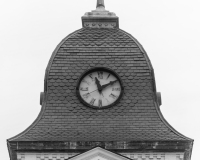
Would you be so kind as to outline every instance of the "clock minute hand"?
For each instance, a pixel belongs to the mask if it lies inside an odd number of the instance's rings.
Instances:
[[[114,80],[116,81],[111,81],[107,84],[102,85],[101,88],[102,90],[107,87],[107,86],[112,85],[119,80]]]
[[[99,79],[98,81],[97,77],[95,77],[95,82],[97,86],[99,92],[103,91],[102,90],[102,86],[100,84]]]

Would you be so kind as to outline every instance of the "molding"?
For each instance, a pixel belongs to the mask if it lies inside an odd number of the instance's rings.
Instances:
[[[117,28],[119,28],[119,19],[118,17],[114,17],[110,18],[111,17],[106,18],[98,17],[82,17],[82,26],[86,28],[114,28],[112,29]]]
[[[68,153],[64,152],[60,153],[53,152],[49,153],[39,153],[35,152],[31,153],[17,153],[17,160],[28,160],[29,158],[39,160],[51,159],[54,160],[68,160],[66,159],[73,160],[119,160],[132,160],[130,159],[139,160],[172,160],[170,159],[184,160],[184,152],[173,152],[169,153],[163,152],[153,152],[155,153],[149,152],[133,152],[125,153],[121,152],[116,153],[111,151],[109,151],[100,147],[96,147],[83,153],[77,154],[79,153]]]
[[[183,152],[191,148],[190,145],[191,145],[190,141],[157,141],[153,140],[151,141],[139,141],[119,142],[100,142],[96,141],[92,142],[84,142],[80,141],[74,142],[69,142],[65,141],[61,142],[54,141],[38,142],[31,141],[23,142],[11,142],[11,146],[12,146],[16,147],[13,149],[19,152],[39,152],[37,151],[44,152],[55,152],[53,151],[60,152],[83,152],[90,149],[98,146],[105,149],[114,151],[119,152],[137,152],[141,151],[160,152]]]
[[[70,160],[80,160],[78,159],[85,160],[89,160],[94,158],[98,156],[99,156],[108,160],[128,160],[129,158],[119,154],[109,151],[100,147],[96,147],[92,149],[90,149],[90,150],[76,156],[70,158]]]
[[[87,22],[83,23],[84,26],[82,27],[89,28],[116,28],[117,27],[117,23],[115,22]]]

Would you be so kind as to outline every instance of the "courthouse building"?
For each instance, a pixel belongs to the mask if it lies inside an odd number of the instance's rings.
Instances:
[[[114,13],[106,10],[103,0],[97,0],[96,10],[86,13],[82,18],[82,28],[70,34],[59,43],[52,55],[47,66],[44,83],[44,90],[41,94],[40,101],[42,108],[40,113],[36,119],[26,130],[12,138],[7,140],[9,155],[11,160],[112,160],[190,160],[193,146],[193,140],[176,131],[164,118],[160,110],[161,102],[161,94],[157,92],[153,67],[146,52],[142,46],[133,36],[119,28],[119,19]]]

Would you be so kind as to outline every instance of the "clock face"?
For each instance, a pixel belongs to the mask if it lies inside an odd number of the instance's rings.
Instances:
[[[99,109],[111,106],[117,102],[120,98],[122,94],[122,87],[121,82],[117,75],[114,73],[110,71],[104,70],[93,70],[84,74],[80,80],[77,88],[77,92],[78,96],[82,102],[88,106]]]

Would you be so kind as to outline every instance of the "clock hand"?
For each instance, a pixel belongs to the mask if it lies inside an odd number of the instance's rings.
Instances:
[[[97,78],[96,76],[95,78],[95,82],[97,86],[99,92],[103,91],[102,90],[102,86],[101,88],[100,82]]]
[[[118,81],[119,80],[114,80],[116,81],[111,81],[107,84],[105,84],[101,86],[101,90],[102,90],[107,87],[107,86],[112,85]]]
[[[98,90],[97,88],[96,90],[95,90],[91,92],[89,92],[89,94],[94,92]]]
[[[91,92],[85,93],[87,94],[82,95],[83,97],[87,97],[92,93],[96,91],[98,91],[98,89],[95,90]]]
[[[95,90],[90,92],[89,92],[83,95],[88,95],[96,91],[98,91],[98,89]]]

